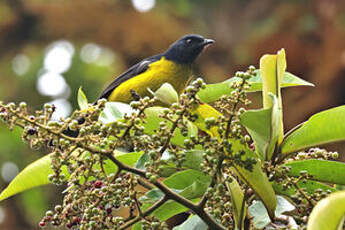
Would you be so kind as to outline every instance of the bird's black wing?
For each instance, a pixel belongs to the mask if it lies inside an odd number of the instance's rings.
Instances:
[[[102,93],[99,97],[96,102],[96,104],[99,99],[105,98],[106,99],[110,96],[114,89],[115,89],[122,83],[146,71],[151,63],[152,63],[159,60],[162,56],[161,54],[159,55],[153,56],[149,58],[147,58],[131,67],[126,71],[120,75],[112,82],[110,84]]]

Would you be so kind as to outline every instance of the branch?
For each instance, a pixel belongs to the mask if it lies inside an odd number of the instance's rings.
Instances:
[[[169,135],[165,142],[160,151],[160,154],[163,154],[164,152],[168,147],[171,139],[174,133],[176,128],[177,128],[179,120],[183,118],[183,116],[186,111],[186,109],[183,109],[183,110],[177,119],[174,121],[169,133]]]
[[[162,199],[157,202],[144,212],[142,214],[131,220],[126,223],[119,228],[118,229],[118,230],[122,230],[126,229],[139,221],[143,218],[144,218],[149,215],[154,211],[161,206],[168,200],[166,196],[165,195]]]
[[[188,208],[198,215],[212,230],[224,230],[225,228],[221,225],[204,211],[204,207],[200,207],[189,200],[178,194],[173,191],[160,181],[155,181],[151,183],[153,184],[165,194],[166,199],[170,199],[175,201]],[[107,155],[111,161],[116,164],[119,168],[120,169],[131,172],[147,180],[148,179],[144,171],[128,166],[119,161],[112,155]],[[138,221],[136,217],[133,221],[136,220]]]
[[[141,218],[151,214],[154,210],[170,199],[175,201],[186,207],[192,211],[200,217],[211,229],[216,230],[224,230],[226,229],[204,211],[204,207],[196,205],[192,202],[184,197],[178,194],[173,191],[160,181],[156,180],[157,181],[150,182],[154,185],[159,189],[165,194],[164,198],[158,202],[153,206],[141,215],[131,220],[124,225],[120,229],[125,229],[130,226],[139,221]],[[29,123],[45,130],[49,133],[61,138],[67,139],[76,146],[92,153],[101,155],[106,157],[116,164],[118,168],[118,173],[123,170],[134,174],[138,176],[147,181],[148,179],[145,171],[129,166],[123,163],[117,159],[114,155],[114,151],[110,150],[101,150],[93,146],[90,146],[90,143],[86,144],[83,138],[74,138],[63,134],[62,132],[56,131],[47,126],[31,120],[13,110],[11,112],[21,119]],[[175,122],[171,129],[171,133],[168,138],[168,140],[162,149],[164,152],[167,147],[173,134],[172,134],[177,127],[177,123],[183,116],[184,112],[182,112]],[[219,161],[222,162],[223,160]]]

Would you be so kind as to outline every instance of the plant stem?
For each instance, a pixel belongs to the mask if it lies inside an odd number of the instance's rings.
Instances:
[[[165,195],[164,197],[153,205],[140,215],[133,219],[127,222],[119,228],[117,229],[120,230],[126,229],[139,221],[143,218],[144,218],[149,215],[155,210],[164,204],[168,199],[167,199]]]
[[[166,141],[160,150],[160,152],[161,156],[168,147],[171,139],[174,133],[176,128],[177,128],[179,120],[183,118],[183,116],[186,111],[186,109],[184,109],[176,120],[174,121],[169,133],[169,135]]]
[[[234,105],[233,105],[229,120],[228,120],[227,124],[224,138],[227,139],[229,137],[231,124],[232,120],[234,116],[234,114],[236,111],[236,109],[240,101],[240,96],[246,82],[246,80],[244,79],[242,79],[242,82],[239,88],[238,92],[238,96],[236,98]]]
[[[226,229],[204,211],[204,207],[195,204],[189,200],[178,194],[173,191],[164,184],[158,180],[151,183],[154,185],[164,193],[166,198],[169,199],[173,200],[179,203],[188,208],[196,214],[213,230],[222,230]],[[119,170],[122,169],[126,171],[131,172],[147,180],[146,176],[144,171],[136,169],[126,165],[119,161],[112,155],[107,155],[109,158],[114,163],[118,166]]]
[[[155,210],[162,205],[169,199],[173,200],[188,208],[196,214],[208,225],[210,229],[215,230],[225,230],[225,228],[209,215],[205,211],[203,206],[196,205],[191,201],[176,193],[160,181],[157,180],[150,183],[154,185],[159,189],[165,194],[163,198],[147,210],[137,217],[130,220],[118,229],[121,230],[126,229],[140,220],[140,219],[149,215]],[[101,150],[83,142],[86,141],[82,138],[76,138],[68,136],[59,131],[54,130],[47,126],[31,120],[24,116],[12,110],[11,112],[16,116],[22,120],[38,127],[45,130],[49,133],[58,137],[66,139],[75,144],[75,146],[95,154],[105,156],[118,166],[117,176],[123,170],[134,174],[141,177],[145,181],[150,179],[146,177],[146,172],[142,170],[129,166],[125,164],[120,161],[113,155],[115,153],[111,150]],[[177,128],[179,120],[182,118],[186,110],[183,110],[179,117],[175,121],[171,129],[170,130],[170,134],[167,140],[161,150],[163,153],[168,146],[175,130]],[[220,160],[217,168],[221,166],[222,160],[224,159]],[[20,126],[23,125],[17,122],[15,122]],[[214,177],[218,176],[217,175],[217,169]],[[215,178],[214,180],[213,184],[215,184]],[[130,127],[127,132],[128,134]]]

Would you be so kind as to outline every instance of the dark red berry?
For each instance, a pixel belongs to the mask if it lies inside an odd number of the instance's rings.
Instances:
[[[42,220],[39,224],[40,227],[45,227],[46,223],[43,221]]]
[[[29,128],[27,132],[29,136],[30,135],[35,135],[37,132],[38,131],[34,128]]]
[[[7,111],[6,110],[3,106],[0,111],[1,112],[3,113]]]
[[[106,210],[107,214],[111,214],[112,212],[112,208],[107,208]]]
[[[70,229],[70,227],[71,229],[73,225],[72,224],[72,223],[67,223],[66,226],[66,228]]]
[[[81,117],[77,119],[79,125],[83,124],[85,122],[85,118],[83,117]]]
[[[94,183],[94,187],[97,188],[101,188],[103,184],[101,181],[95,181]]]
[[[75,224],[79,224],[80,222],[80,218],[76,216],[76,217],[73,218],[73,223]]]

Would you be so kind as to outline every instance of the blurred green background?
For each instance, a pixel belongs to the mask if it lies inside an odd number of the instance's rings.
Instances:
[[[17,102],[26,101],[32,110],[40,108],[45,103],[53,103],[58,107],[56,116],[67,116],[76,106],[77,89],[81,86],[92,102],[106,85],[117,75],[141,59],[163,51],[172,42],[187,33],[197,33],[216,40],[216,44],[201,56],[196,67],[196,76],[201,76],[209,83],[218,82],[230,77],[238,70],[246,70],[248,65],[253,64],[258,67],[257,63],[263,54],[276,52],[280,48],[287,49],[288,71],[316,84],[315,88],[300,87],[283,90],[285,129],[289,129],[308,118],[313,113],[332,107],[343,104],[345,100],[345,1],[341,0],[252,0],[178,0],[172,1],[152,0],[1,0],[0,8],[0,100]],[[61,188],[47,186],[42,188],[34,189],[0,203],[0,229],[12,230],[37,229],[37,224],[46,210],[61,202]],[[20,130],[9,131],[7,127],[0,125],[0,189],[3,189],[14,176],[29,163],[42,156],[47,152],[34,152],[21,142]],[[343,153],[344,144],[337,144],[329,147]],[[253,100],[258,102],[253,106],[259,107],[260,100]]]

